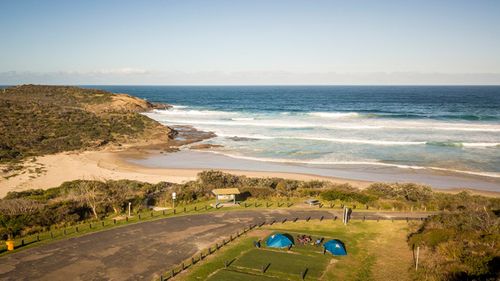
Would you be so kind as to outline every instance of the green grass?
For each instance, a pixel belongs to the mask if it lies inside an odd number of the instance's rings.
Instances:
[[[231,266],[243,271],[255,273],[261,272],[263,266],[270,265],[266,272],[266,276],[267,274],[284,279],[301,279],[302,273],[307,269],[306,280],[317,280],[323,273],[332,256],[328,255],[323,255],[319,248],[312,246],[303,247],[302,251],[296,251],[293,247],[291,251],[283,250],[272,250],[263,248],[259,249],[253,249],[240,256]]]
[[[183,280],[207,280],[208,276],[209,276],[216,271],[224,267],[224,262],[232,260],[239,256],[242,252],[247,251],[249,247],[255,239],[255,237],[250,237],[247,235],[245,235],[236,243],[228,247],[223,248],[216,254],[209,257],[205,260],[191,268],[188,275],[185,275]]]
[[[347,227],[340,222],[312,220],[308,222],[302,221],[281,223],[263,227],[259,230],[255,230],[246,235],[253,236],[240,240],[192,267],[184,274],[178,276],[176,280],[192,281],[197,280],[236,280],[240,281],[253,280],[301,280],[300,274],[307,266],[309,270],[306,276],[306,280],[389,280],[393,279],[402,280],[410,280],[410,271],[413,261],[411,252],[406,243],[406,236],[408,232],[408,224],[403,221],[365,221],[352,221]],[[263,232],[267,235],[277,232],[289,233],[294,237],[298,234],[304,234],[313,236],[313,240],[318,237],[339,239],[345,243],[348,256],[339,256],[323,255],[322,248],[309,245],[295,245],[289,253],[287,250],[255,249],[252,242],[257,239],[258,234],[264,241]],[[264,276],[261,271],[262,266],[271,263]],[[228,268],[224,268],[224,261],[230,261],[235,259]]]
[[[382,221],[378,222],[372,221],[353,221],[346,226],[339,222],[326,221],[322,222],[315,220],[316,221],[279,224],[265,227],[271,230],[285,232],[297,232],[320,236],[327,236],[339,239],[345,243],[348,255],[344,257],[335,257],[335,261],[334,265],[330,266],[323,277],[323,280],[387,280],[398,276],[398,280],[409,280],[408,269],[413,264],[412,255],[406,243],[406,236],[408,232],[407,223],[403,221]]]
[[[206,280],[211,281],[233,281],[237,280],[246,281],[281,281],[281,280],[273,277],[267,276],[260,274],[252,274],[225,269],[219,271],[208,279]]]

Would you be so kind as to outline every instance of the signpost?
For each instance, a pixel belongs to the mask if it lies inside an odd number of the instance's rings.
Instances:
[[[415,270],[418,271],[419,255],[420,250],[419,252],[420,247],[418,245],[417,248],[417,252],[416,257]]]
[[[175,209],[175,204],[176,196],[176,192],[172,192],[172,197],[173,205],[173,209]]]
[[[350,211],[349,213],[350,209],[348,207],[344,207],[343,212],[343,222],[346,226],[350,218]]]

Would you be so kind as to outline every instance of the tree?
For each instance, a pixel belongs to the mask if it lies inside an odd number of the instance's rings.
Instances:
[[[125,184],[119,181],[107,181],[106,184],[105,195],[105,200],[109,203],[115,214],[120,213],[124,203],[131,197],[133,196],[132,190]]]
[[[94,181],[80,181],[71,194],[74,199],[86,205],[90,208],[95,219],[99,218],[97,211],[98,207],[104,202],[105,198],[105,194],[103,188],[104,184],[102,182]]]

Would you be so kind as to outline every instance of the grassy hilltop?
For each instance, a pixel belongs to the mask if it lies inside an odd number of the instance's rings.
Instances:
[[[0,90],[0,133],[0,162],[7,162],[28,157],[67,151],[101,147],[108,144],[126,144],[141,143],[150,141],[165,142],[176,132],[139,113],[153,108],[156,106],[144,100],[123,94],[113,94],[106,91],[65,86],[22,85]]]

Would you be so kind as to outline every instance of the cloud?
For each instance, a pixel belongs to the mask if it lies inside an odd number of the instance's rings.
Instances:
[[[90,73],[101,74],[116,74],[120,75],[120,74],[124,75],[141,74],[146,74],[150,73],[150,72],[144,69],[128,68],[119,68],[117,69],[105,69],[96,71]]]
[[[212,71],[196,72],[159,71],[131,68],[121,68],[117,69],[106,69],[87,72],[68,71],[50,72],[24,72],[12,71],[0,73],[0,84],[8,85],[29,83],[38,84],[107,85],[113,84],[124,85],[251,85],[388,85],[445,85],[449,84],[458,85],[500,85],[500,73],[431,73],[409,72],[374,72],[352,73],[328,72],[306,72],[308,73],[281,71],[252,71],[230,72]]]

